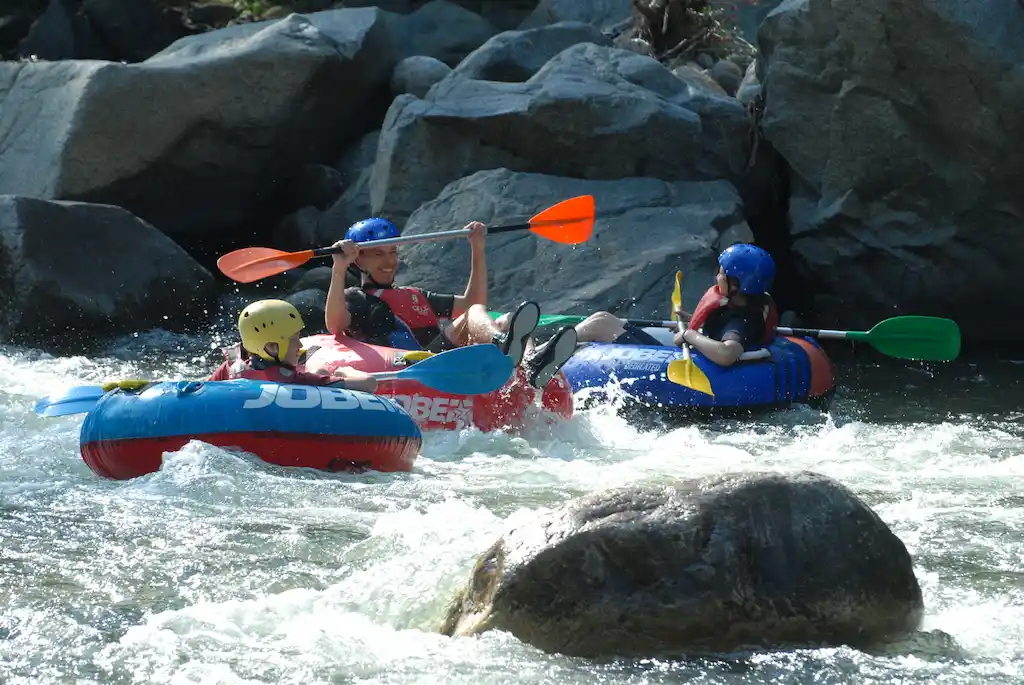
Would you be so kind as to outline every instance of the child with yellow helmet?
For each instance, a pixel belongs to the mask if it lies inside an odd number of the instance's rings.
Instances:
[[[210,382],[242,378],[269,382],[338,387],[373,392],[378,388],[376,379],[363,372],[348,368],[342,368],[335,371],[333,376],[306,372],[297,369],[302,351],[299,333],[304,329],[304,322],[298,310],[291,304],[282,300],[271,299],[254,302],[243,309],[239,316],[238,327],[241,343],[238,358],[226,360],[210,377]]]

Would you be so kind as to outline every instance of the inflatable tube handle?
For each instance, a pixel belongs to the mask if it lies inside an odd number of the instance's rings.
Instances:
[[[176,385],[177,394],[179,397],[197,392],[203,385],[203,381],[179,381]]]

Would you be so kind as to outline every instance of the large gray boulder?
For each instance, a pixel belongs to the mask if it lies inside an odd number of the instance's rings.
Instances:
[[[49,0],[45,10],[32,22],[26,36],[18,43],[17,56],[25,58],[51,60],[82,59],[113,59],[112,50],[96,33],[86,13],[80,12],[80,5],[74,0]]]
[[[582,497],[509,531],[476,561],[470,580],[451,606],[441,630],[447,635],[470,635],[493,629],[508,631],[521,640],[546,651],[588,657],[617,655],[631,657],[730,650],[752,646],[869,644],[902,636],[918,627],[923,613],[922,595],[906,547],[865,503],[835,480],[806,472],[792,475],[744,473],[670,485],[624,488]]]
[[[0,340],[58,349],[79,348],[96,333],[126,333],[159,327],[171,330],[196,329],[213,309],[216,287],[213,276],[158,230],[120,207],[0,195],[0,320]]]
[[[409,14],[386,14],[387,22],[399,60],[414,56],[428,56],[439,60],[451,67],[455,66],[465,57],[496,33],[497,29],[479,14],[447,0],[431,0]]]
[[[538,0],[480,0],[480,14],[500,31],[511,30],[519,27],[535,8]]]
[[[651,318],[667,316],[675,270],[683,269],[685,304],[692,307],[714,279],[717,251],[734,242],[751,240],[751,232],[742,216],[742,206],[736,189],[727,182],[666,182],[651,178],[630,178],[614,181],[590,181],[499,170],[482,171],[448,185],[437,198],[420,207],[410,219],[403,234],[409,235],[460,228],[473,219],[492,225],[520,223],[558,201],[580,195],[593,194],[598,217],[591,240],[578,246],[561,245],[525,232],[496,234],[487,239],[489,308],[509,310],[525,299],[536,299],[546,313],[588,314],[600,308],[635,317]],[[442,292],[463,293],[469,269],[469,247],[464,239],[400,246],[399,281]]]
[[[1024,137],[1024,18],[1017,2],[967,3],[951,0],[787,0],[766,18],[760,30],[760,76],[766,101],[762,125],[764,135],[791,166],[790,229],[794,262],[816,294],[816,317],[822,325],[850,329],[867,328],[882,318],[903,313],[936,314],[956,318],[968,340],[1020,340],[1024,334],[1024,317],[1005,315],[1019,310],[1019,294],[1013,285],[1024,243],[1024,155],[1018,154]]]
[[[769,13],[781,4],[782,0],[740,0],[734,4],[730,13],[734,20],[733,24],[744,39],[755,46],[757,42],[758,31],[762,23]]]
[[[82,0],[81,9],[100,40],[112,49],[117,59],[132,62],[143,61],[188,33],[179,16],[169,11],[153,0]]]
[[[465,58],[453,71],[454,76],[487,81],[520,82],[528,80],[552,58],[565,49],[580,43],[592,43],[609,47],[613,43],[595,27],[587,23],[567,21],[527,30],[507,31],[495,35]]]
[[[500,168],[588,179],[614,179],[644,175],[667,180],[710,180],[738,178],[746,166],[750,122],[745,110],[735,99],[690,87],[651,57],[583,42],[561,51],[524,83],[505,83],[451,77],[435,85],[423,100],[407,95],[396,97],[385,119],[370,187],[372,210],[402,221],[449,183],[478,170]]]
[[[217,229],[244,229],[247,234],[276,214],[288,213],[279,197],[289,178],[307,162],[334,162],[347,144],[369,129],[373,112],[366,100],[386,93],[395,55],[381,11],[372,8],[339,10],[239,26],[184,38],[143,63],[132,65],[102,62],[0,63],[0,193],[121,205],[174,236],[200,236]]]
[[[534,12],[524,21],[520,28],[530,28],[567,21],[575,21],[587,23],[599,28],[610,28],[623,23],[631,17],[631,0],[539,0]]]
[[[419,55],[406,58],[397,65],[390,81],[392,94],[399,95],[407,93],[417,97],[424,97],[431,87],[449,75],[453,70],[442,61],[432,57]]]

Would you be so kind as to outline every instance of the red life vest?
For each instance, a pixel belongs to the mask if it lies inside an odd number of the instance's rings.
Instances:
[[[723,295],[717,285],[712,285],[704,294],[698,304],[688,325],[689,328],[699,331],[711,314],[719,309],[728,305],[730,299]],[[763,344],[769,344],[775,339],[775,331],[779,323],[777,307],[773,299],[768,294],[768,303],[764,308],[763,315],[765,324]]]
[[[440,328],[440,321],[423,292],[416,288],[404,286],[397,287],[374,289],[365,289],[366,293],[380,299],[386,303],[394,315],[411,330],[430,328]]]
[[[277,383],[322,386],[328,385],[343,380],[330,376],[302,371],[259,359],[254,367],[253,358],[245,359],[241,358],[239,346],[223,349],[228,364],[227,373],[227,379],[242,378],[252,380]],[[300,365],[305,357],[305,350],[300,356]]]
[[[325,386],[343,380],[323,375],[294,370],[282,365],[270,364],[261,369],[252,367],[251,360],[245,361],[240,361],[242,368],[236,370],[236,365],[231,366],[231,377],[236,378],[277,383],[319,386]]]

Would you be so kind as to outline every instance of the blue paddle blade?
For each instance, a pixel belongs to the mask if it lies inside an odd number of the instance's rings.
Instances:
[[[100,386],[75,386],[64,391],[41,399],[34,405],[34,410],[37,415],[43,417],[53,417],[70,415],[80,413],[87,413],[102,397],[105,393]]]
[[[509,381],[514,370],[514,363],[494,344],[480,344],[452,349],[425,359],[408,368],[395,374],[395,378],[414,379],[427,386],[446,393],[468,395],[485,394],[499,389]]]

